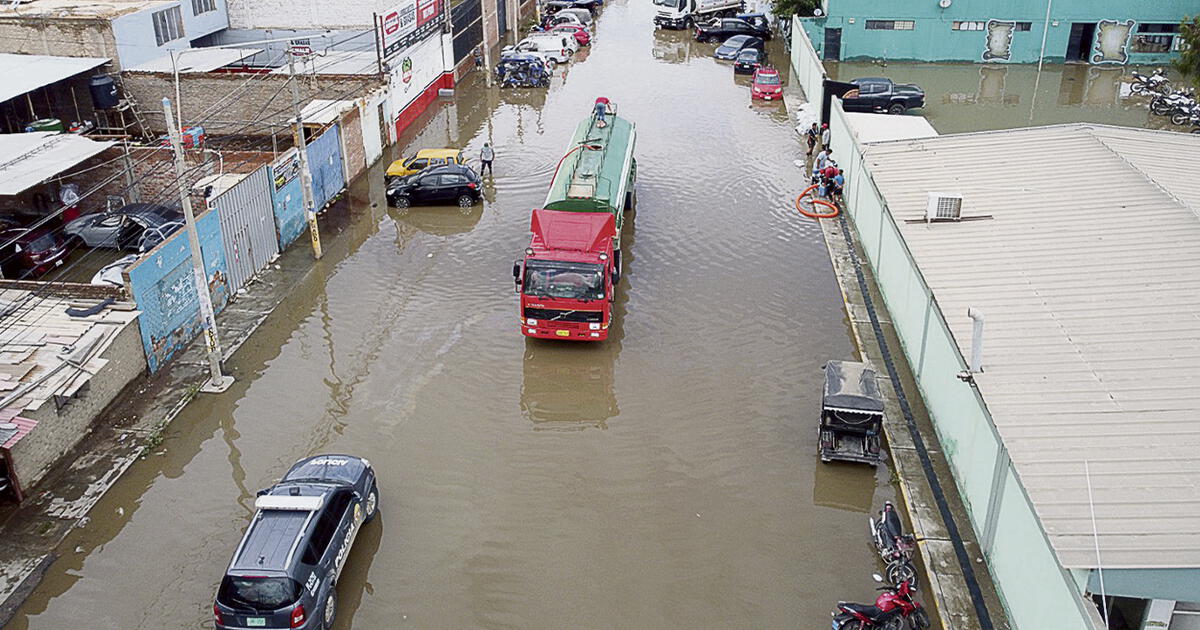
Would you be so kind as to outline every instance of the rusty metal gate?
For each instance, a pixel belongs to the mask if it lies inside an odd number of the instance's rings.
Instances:
[[[241,288],[279,252],[274,219],[271,182],[267,166],[263,166],[212,200],[211,204],[218,212],[229,277],[229,286],[231,293]]]

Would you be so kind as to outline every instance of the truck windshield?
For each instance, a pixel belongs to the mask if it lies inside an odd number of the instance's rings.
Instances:
[[[653,0],[654,5],[670,8],[677,8],[681,0]]]
[[[565,299],[592,300],[605,299],[604,268],[597,264],[536,260],[527,260],[525,265],[524,292],[528,296]]]

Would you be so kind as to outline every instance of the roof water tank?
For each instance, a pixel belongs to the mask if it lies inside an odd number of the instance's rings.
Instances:
[[[104,75],[92,77],[89,82],[89,87],[93,103],[94,109],[109,109],[117,107],[119,101],[117,88],[115,82],[110,76]]]

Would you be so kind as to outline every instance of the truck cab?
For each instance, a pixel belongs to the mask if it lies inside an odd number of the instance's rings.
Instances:
[[[908,84],[895,84],[889,79],[881,77],[856,78],[849,83],[853,88],[842,95],[843,106],[846,111],[865,112],[884,112],[892,114],[902,114],[909,109],[924,107],[925,94],[919,86]]]
[[[743,8],[742,0],[653,0],[656,10],[654,20],[655,25],[662,28],[683,29],[690,28],[696,24],[713,18],[730,17],[741,12]]]
[[[614,215],[607,213],[590,213],[535,209],[531,219],[531,241],[523,259],[514,262],[513,271],[516,292],[520,295],[520,329],[526,337],[580,341],[602,341],[607,339],[612,317],[611,307],[620,273],[614,262],[613,239],[616,233]]]

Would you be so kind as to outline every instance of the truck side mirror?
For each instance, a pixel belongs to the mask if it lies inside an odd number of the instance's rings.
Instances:
[[[513,262],[513,270],[512,270],[514,281],[514,291],[519,294],[521,290],[522,281],[521,272],[521,261],[518,260]]]

